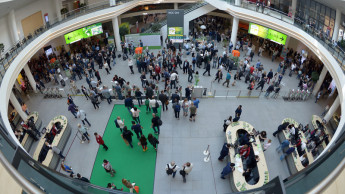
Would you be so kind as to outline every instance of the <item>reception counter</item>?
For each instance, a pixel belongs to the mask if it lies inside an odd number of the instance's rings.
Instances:
[[[231,146],[229,155],[231,163],[235,163],[235,171],[233,172],[233,176],[234,184],[238,191],[243,191],[262,187],[265,183],[269,182],[269,175],[267,166],[262,146],[258,136],[251,140],[253,146],[254,154],[259,156],[260,160],[257,164],[259,175],[259,180],[256,184],[252,185],[247,183],[244,176],[242,176],[243,171],[243,167],[242,160],[239,154],[235,154],[235,149]],[[229,125],[226,131],[226,135],[227,143],[234,144],[238,138],[237,133],[238,130],[246,130],[249,134],[253,133],[253,126],[246,122],[242,121],[238,121],[233,123]]]
[[[69,126],[67,118],[61,115],[54,118],[54,119],[50,121],[46,128],[48,130],[41,137],[41,138],[33,155],[34,160],[38,160],[40,154],[46,140],[45,135],[50,132],[50,131],[52,127],[55,123],[60,122],[62,127],[60,131],[60,133],[56,134],[51,145],[53,146],[57,146],[62,152],[70,136],[71,132],[71,127]],[[46,155],[46,156],[42,164],[52,169],[56,169],[57,166],[60,158],[58,155],[54,154],[54,152],[50,149]]]
[[[27,132],[24,136],[23,140],[22,138],[21,144],[25,149],[25,150],[29,151],[32,145],[33,141],[34,141],[32,137],[31,138]],[[32,117],[33,117],[35,125],[38,131],[40,131],[40,129],[42,125],[42,121],[43,120],[39,119],[39,115],[38,112],[31,112],[29,116],[27,117],[29,118],[25,121],[27,124],[28,119]]]

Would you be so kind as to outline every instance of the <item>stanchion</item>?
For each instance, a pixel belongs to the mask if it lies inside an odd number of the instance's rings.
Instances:
[[[207,157],[204,158],[204,162],[209,162],[210,158],[210,152],[207,156]]]
[[[210,154],[209,153],[209,146],[210,146],[209,144],[206,150],[204,150],[203,154],[206,155]]]

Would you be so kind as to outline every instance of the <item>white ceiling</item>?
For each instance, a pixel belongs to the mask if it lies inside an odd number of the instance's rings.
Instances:
[[[318,2],[322,3],[322,4],[332,8],[335,9],[339,8],[344,15],[345,13],[345,0],[315,0]],[[297,0],[300,1],[304,1],[302,0]]]
[[[30,3],[35,1],[37,0],[0,0],[0,17],[2,17],[6,15],[13,9],[18,9],[24,6],[25,6]]]

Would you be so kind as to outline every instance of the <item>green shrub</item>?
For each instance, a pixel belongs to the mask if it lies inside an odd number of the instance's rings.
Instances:
[[[152,32],[159,32],[161,28],[161,24],[157,23],[153,24],[151,28]]]
[[[126,23],[122,23],[119,27],[119,32],[122,40],[123,38],[124,40],[124,36],[127,34],[130,34],[130,30],[129,23],[125,22]]]

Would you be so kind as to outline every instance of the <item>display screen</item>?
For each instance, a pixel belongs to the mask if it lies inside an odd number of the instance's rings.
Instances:
[[[169,27],[168,32],[168,36],[183,36],[183,27]]]
[[[248,33],[251,34],[258,36],[262,38],[268,39],[279,44],[285,45],[287,37],[288,36],[282,33],[257,24],[251,23],[250,22]]]
[[[70,44],[82,40],[80,39],[88,38],[92,36],[97,35],[103,33],[102,24],[103,23],[98,23],[76,30],[64,35],[64,36],[66,43],[66,44]]]

